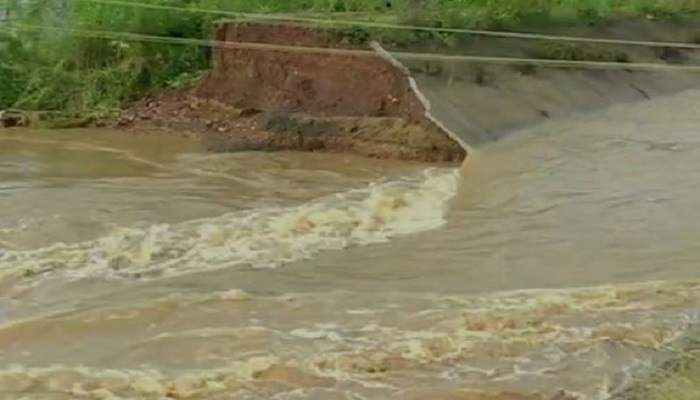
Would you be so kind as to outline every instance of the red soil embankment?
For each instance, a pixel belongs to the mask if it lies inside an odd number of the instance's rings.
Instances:
[[[194,88],[184,91],[165,93],[137,104],[121,118],[122,124],[139,127],[160,126],[181,131],[201,132],[205,142],[212,151],[258,150],[263,151],[290,150],[343,152],[378,158],[389,158],[425,161],[460,161],[467,155],[464,149],[425,117],[425,109],[412,89],[404,72],[380,56],[294,52],[266,49],[217,47],[213,49],[211,68]],[[261,23],[223,23],[216,30],[215,39],[219,41],[276,44],[291,46],[349,48],[329,30],[287,24]]]
[[[213,54],[213,69],[197,90],[198,95],[243,108],[248,107],[326,117],[400,117],[412,122],[419,122],[423,117],[422,106],[413,93],[401,71],[379,57],[372,58],[365,56],[277,51],[263,51],[256,49],[237,49],[215,48]],[[231,42],[250,42],[305,47],[347,47],[333,42],[331,33],[306,27],[290,25],[225,24],[216,33],[216,40]]]

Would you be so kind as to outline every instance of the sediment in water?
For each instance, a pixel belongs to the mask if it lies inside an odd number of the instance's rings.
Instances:
[[[218,48],[213,50],[212,69],[191,89],[165,92],[136,104],[121,116],[120,125],[132,127],[164,127],[175,131],[203,132],[204,143],[213,151],[260,151],[293,150],[355,153],[363,156],[426,161],[461,161],[466,155],[465,146],[477,147],[500,139],[513,130],[542,120],[595,109],[621,102],[646,100],[697,86],[700,74],[675,71],[637,71],[619,68],[615,70],[479,64],[473,62],[415,61],[402,59],[397,51],[432,52],[505,57],[559,59],[563,60],[655,63],[688,65],[700,62],[700,51],[673,48],[536,41],[522,39],[452,35],[447,42],[429,38],[396,41],[397,34],[372,37],[369,32],[362,44],[348,44],[346,39],[331,30],[291,24],[226,22],[217,27],[215,37],[218,41],[246,42],[314,47],[374,50],[378,57],[278,51],[266,49]],[[548,28],[548,34],[674,42],[692,42],[698,39],[691,19],[684,21],[626,21],[594,26]]]

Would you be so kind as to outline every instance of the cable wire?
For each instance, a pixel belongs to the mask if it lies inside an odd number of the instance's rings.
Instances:
[[[241,17],[253,20],[273,20],[283,22],[299,22],[316,24],[361,26],[370,28],[437,32],[471,34],[472,35],[535,40],[578,42],[654,47],[661,47],[695,49],[700,49],[700,44],[676,42],[642,41],[632,40],[552,35],[533,33],[483,30],[454,28],[428,27],[424,26],[394,24],[370,21],[329,19],[284,15],[264,14],[182,7],[142,3],[136,3],[131,1],[115,0],[71,0],[77,2],[84,2],[100,4],[183,12],[215,14],[233,17]]]
[[[217,48],[258,50],[297,53],[324,54],[328,55],[360,57],[381,57],[373,50],[328,48],[245,42],[238,42],[157,36],[125,32],[103,31],[68,28],[61,28],[20,24],[16,23],[0,24],[0,31],[16,29],[30,31],[47,31],[85,37],[118,40],[165,43]],[[553,59],[542,59],[459,55],[435,53],[401,52],[390,52],[392,56],[398,59],[411,60],[465,62],[513,65],[536,65],[548,67],[602,69],[643,70],[671,70],[700,72],[700,65],[689,65],[654,63],[632,63],[597,61],[576,61]]]

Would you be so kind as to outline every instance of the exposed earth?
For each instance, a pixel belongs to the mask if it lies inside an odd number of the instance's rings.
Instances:
[[[245,49],[215,48],[212,58],[213,67],[194,87],[160,94],[151,99],[142,100],[122,115],[119,121],[121,126],[140,128],[157,126],[184,132],[205,132],[204,141],[214,151],[259,150],[264,151],[289,150],[322,151],[351,153],[377,158],[458,162],[464,159],[466,151],[426,118],[424,108],[411,87],[405,73],[380,57],[367,57],[348,55],[309,54]],[[355,46],[342,44],[338,38],[321,29],[279,24],[222,24],[215,34],[217,40],[280,44],[295,46],[357,48]]]

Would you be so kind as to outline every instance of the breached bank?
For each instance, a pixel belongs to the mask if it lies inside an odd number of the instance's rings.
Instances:
[[[291,150],[343,152],[378,158],[390,158],[431,161],[462,161],[466,154],[465,148],[448,135],[430,116],[427,102],[420,95],[408,72],[387,59],[388,55],[377,52],[376,58],[353,54],[333,54],[294,52],[272,49],[214,47],[212,57],[212,67],[194,87],[165,93],[143,101],[126,111],[119,121],[121,126],[144,127],[162,126],[170,130],[202,132],[205,143],[213,151],[257,150],[262,151]],[[236,42],[353,50],[365,49],[369,46],[347,44],[332,31],[289,24],[225,23],[216,28],[215,39],[220,42]]]
[[[159,128],[177,132],[200,134],[209,149],[216,152],[297,150],[351,153],[368,157],[440,162],[461,162],[465,157],[469,147],[478,147],[503,138],[509,132],[543,120],[601,108],[622,102],[643,101],[698,86],[700,73],[675,70],[644,71],[631,68],[597,69],[527,65],[498,65],[465,61],[421,61],[402,59],[401,54],[412,52],[599,62],[695,65],[700,59],[699,50],[629,45],[573,43],[454,34],[447,41],[439,42],[434,38],[404,41],[357,34],[365,31],[340,31],[280,22],[225,22],[216,27],[215,38],[218,42],[372,51],[377,55],[291,51],[287,49],[217,46],[212,51],[211,69],[192,87],[162,92],[138,102],[121,114],[116,125],[137,130]],[[545,33],[575,36],[690,43],[700,39],[692,21],[640,20],[608,23],[594,26],[549,28]]]

